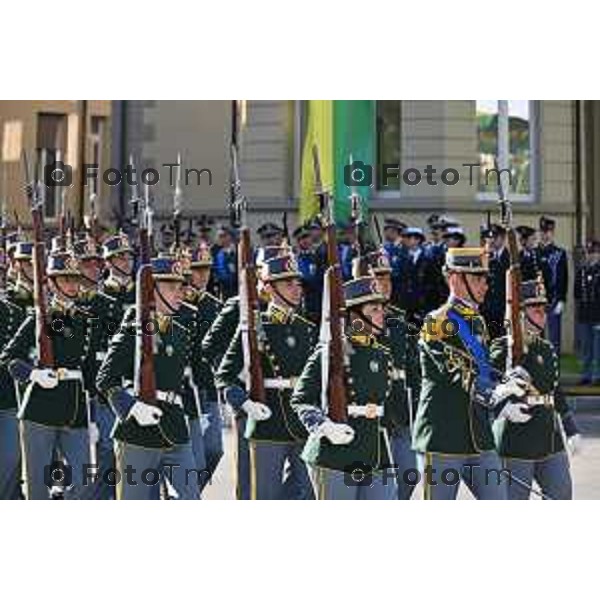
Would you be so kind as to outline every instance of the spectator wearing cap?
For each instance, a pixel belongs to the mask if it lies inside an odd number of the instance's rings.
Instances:
[[[515,228],[519,237],[521,273],[523,281],[535,280],[540,272],[539,247],[538,249],[536,230],[528,225],[521,225]]]
[[[481,231],[482,240],[488,248],[489,258],[488,290],[481,308],[481,313],[485,320],[491,340],[506,334],[504,326],[506,303],[506,273],[510,266],[510,259],[506,245],[506,231],[500,224],[493,224],[489,229],[485,228]]]
[[[402,234],[405,251],[402,255],[401,260],[399,286],[393,300],[399,307],[406,311],[407,320],[420,325],[425,314],[435,306],[432,306],[434,295],[432,285],[434,280],[433,273],[433,265],[424,248],[425,235],[422,229],[418,227],[406,227]]]
[[[547,311],[548,315],[547,323],[549,339],[553,344],[558,355],[560,356],[562,315],[565,307],[568,288],[568,263],[566,251],[555,244],[554,238],[556,224],[555,220],[542,215],[539,222],[540,236],[540,248],[539,253],[541,270],[548,299]]]
[[[303,224],[292,233],[296,243],[296,257],[304,291],[304,304],[306,315],[312,322],[319,323],[321,314],[323,286],[324,264],[314,246],[311,228]]]
[[[236,257],[235,238],[235,230],[227,226],[223,225],[218,229],[217,236],[217,247],[214,254],[213,271],[215,287],[220,298],[224,301],[238,293],[238,283]]]
[[[574,290],[576,328],[583,366],[581,384],[585,385],[589,384],[600,385],[600,240],[591,240],[587,245],[584,259],[577,269],[575,277]]]
[[[402,232],[406,226],[406,224],[394,218],[386,218],[384,222],[383,238],[384,236],[383,249],[387,256],[392,270],[391,274],[393,290],[392,296],[397,298],[399,293],[400,288],[401,268],[402,258],[405,252],[405,249],[402,243]]]

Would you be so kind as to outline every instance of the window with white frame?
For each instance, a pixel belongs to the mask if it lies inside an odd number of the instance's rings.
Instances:
[[[525,100],[476,100],[476,115],[478,131],[478,155],[479,163],[478,194],[480,198],[497,197],[497,176],[489,171],[497,165],[499,169],[510,169],[510,185],[507,191],[516,199],[533,200],[535,192],[535,166],[534,162],[536,137],[535,133],[536,111],[537,105],[535,101]]]

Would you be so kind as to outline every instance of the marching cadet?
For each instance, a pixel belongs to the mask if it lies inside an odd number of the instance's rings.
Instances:
[[[244,350],[242,346],[242,334],[239,327],[216,376],[217,386],[223,390],[223,398],[235,409],[244,411],[248,416],[246,436],[249,440],[251,477],[251,499],[292,499],[287,494],[285,483],[288,476],[295,480],[296,494],[293,499],[310,499],[312,491],[306,468],[300,457],[306,434],[296,415],[292,412],[289,402],[294,385],[317,340],[317,333],[315,325],[297,314],[302,301],[301,277],[293,256],[288,254],[271,259],[265,262],[262,268],[261,278],[269,293],[270,301],[266,311],[260,315],[259,343],[266,390],[266,403],[258,402],[248,396],[239,379],[244,363]],[[286,463],[292,473],[285,473]]]
[[[536,230],[532,227],[526,225],[522,225],[515,228],[519,236],[521,274],[524,281],[536,279],[540,271],[539,250],[536,237]]]
[[[411,447],[412,428],[418,397],[420,375],[416,339],[419,329],[414,327],[407,321],[405,312],[391,303],[392,286],[391,277],[391,268],[386,254],[382,250],[368,254],[365,258],[370,274],[375,278],[377,290],[385,299],[385,313],[384,330],[379,337],[381,343],[389,349],[393,360],[393,374],[400,380],[395,389],[398,396],[394,398],[396,409],[392,414],[395,418],[385,419],[390,435],[391,449],[394,465],[398,472],[397,483],[399,500],[409,500],[414,489],[409,476],[409,470],[416,471],[416,456]],[[355,278],[359,277],[357,272]]]
[[[587,245],[587,251],[584,259],[577,269],[575,278],[574,293],[576,304],[576,315],[577,338],[580,344],[583,373],[580,385],[586,385],[591,384],[600,385],[600,240],[591,240]]]
[[[501,477],[502,464],[495,450],[490,417],[499,415],[510,420],[525,422],[531,417],[522,411],[522,404],[509,399],[524,397],[527,383],[526,375],[517,369],[498,377],[490,364],[487,345],[488,336],[484,321],[478,311],[486,292],[488,271],[487,254],[483,248],[451,248],[446,253],[445,271],[451,295],[444,305],[428,315],[421,331],[419,346],[422,379],[420,396],[413,433],[413,444],[423,478],[426,499],[456,499],[460,479],[464,482],[477,499],[506,499],[506,480]]]
[[[377,283],[372,276],[364,276],[343,284],[348,326],[345,336],[347,343],[347,361],[345,365],[345,381],[349,399],[347,423],[335,422],[328,418],[322,408],[322,367],[325,345],[320,344],[309,359],[295,388],[291,403],[309,434],[302,456],[309,466],[317,499],[397,499],[396,473],[392,466],[392,457],[386,420],[393,420],[400,392],[395,389],[400,380],[394,376],[394,364],[389,350],[377,341],[376,336],[384,331],[384,296],[377,291]]]
[[[7,298],[15,304],[26,310],[33,305],[33,269],[32,260],[33,242],[21,241],[16,244],[13,256],[13,262],[16,278],[13,285],[7,288]]]
[[[202,342],[202,357],[211,367],[213,374],[216,374],[234,336],[240,320],[239,296],[235,296],[228,299],[205,335]],[[245,436],[246,422],[245,412],[241,410],[235,413],[233,444],[233,457],[235,480],[235,497],[239,500],[250,500],[250,462],[248,442]]]
[[[564,398],[558,391],[559,378],[558,357],[551,343],[544,339],[547,300],[542,278],[522,283],[520,296],[525,314],[525,353],[520,362],[521,367],[525,369],[530,379],[526,396],[516,400],[525,404],[527,413],[531,418],[525,423],[511,422],[505,418],[499,419],[493,424],[497,450],[509,474],[508,499],[529,499],[533,480],[537,482],[543,497],[549,499],[572,499],[572,482],[566,444],[574,448],[579,435],[574,418]],[[491,362],[499,369],[504,369],[509,349],[509,340],[504,337],[495,340],[490,349]]]
[[[214,254],[213,272],[215,285],[219,292],[220,298],[224,301],[238,293],[238,283],[235,244],[235,229],[222,225],[217,232],[217,248]]]
[[[108,269],[108,276],[101,287],[102,291],[111,296],[114,296],[121,305],[121,318],[128,307],[132,306],[135,302],[135,284],[133,279],[134,255],[134,251],[131,247],[127,235],[122,232],[109,237],[103,241],[103,257]]]
[[[64,485],[66,499],[89,499],[88,470],[91,465],[88,431],[88,409],[83,384],[82,365],[90,348],[90,324],[88,315],[75,304],[79,290],[80,275],[71,259],[63,254],[49,256],[47,274],[52,297],[48,307],[52,346],[56,364],[55,368],[36,367],[35,338],[36,320],[33,314],[29,314],[0,356],[0,364],[8,366],[10,373],[23,388],[18,417],[22,420],[21,431],[27,499],[49,499],[49,488],[56,484]],[[54,461],[55,455],[59,455],[62,461]]]
[[[501,225],[493,224],[489,230],[485,229],[481,231],[482,242],[488,247],[489,261],[488,289],[483,303],[481,307],[481,313],[484,318],[491,340],[495,339],[505,334],[504,326],[506,302],[506,273],[510,265],[509,253],[505,245],[506,239],[506,231]]]
[[[198,399],[198,405],[191,407],[190,423],[199,423],[203,444],[204,460],[209,479],[212,477],[223,455],[222,417],[211,366],[202,352],[195,352],[192,356],[192,380]],[[223,308],[223,303],[206,290],[211,275],[212,257],[209,247],[202,245],[189,251],[186,261],[189,272],[184,299],[180,311],[194,309],[196,324],[193,329],[196,340],[195,345],[199,348],[207,332]],[[191,431],[192,437],[197,432]]]
[[[555,220],[542,216],[539,221],[540,237],[540,244],[539,253],[540,265],[548,298],[548,317],[547,322],[549,339],[554,346],[558,355],[560,356],[561,344],[561,330],[562,314],[564,310],[568,288],[568,261],[566,251],[554,243]]]
[[[317,325],[320,321],[321,315],[323,285],[323,262],[320,258],[313,245],[310,227],[305,226],[300,226],[293,233],[297,246],[295,250],[299,271],[301,274],[304,293],[304,305],[306,316]]]
[[[112,296],[100,289],[104,264],[101,247],[91,236],[85,233],[73,242],[72,254],[81,275],[80,282],[79,304],[91,315],[93,321],[91,334],[93,351],[88,353],[83,369],[84,381],[89,400],[91,424],[90,429],[91,443],[95,444],[98,469],[98,476],[95,482],[94,498],[105,500],[114,499],[115,486],[110,484],[109,475],[114,467],[114,457],[113,446],[110,434],[114,424],[114,416],[105,398],[101,396],[96,388],[96,379],[101,364],[105,357],[111,335],[116,332],[121,322],[123,307],[116,296]],[[108,287],[126,297],[130,295],[126,285],[116,288],[118,281],[114,277]]]
[[[20,487],[21,469],[21,454],[17,413],[18,406],[15,385],[5,365],[0,365],[0,500],[17,499],[22,498]],[[6,290],[2,289],[0,300],[0,343],[3,348],[14,336],[25,317],[25,310],[6,298]],[[0,268],[7,270],[9,265],[3,264]]]
[[[185,417],[181,394],[185,371],[190,363],[190,354],[195,351],[188,331],[176,317],[183,295],[184,276],[180,262],[169,255],[151,259],[156,309],[155,318],[157,329],[155,334],[153,363],[156,382],[156,400],[161,402],[160,408],[135,398],[133,389],[123,388],[123,380],[134,380],[134,360],[136,340],[136,328],[144,325],[136,323],[135,310],[131,309],[125,316],[120,331],[112,337],[106,357],[100,368],[97,379],[97,388],[108,400],[118,420],[112,436],[116,441],[117,499],[158,499],[156,491],[162,480],[169,484],[174,499],[200,499],[199,486],[202,475],[197,469]]]

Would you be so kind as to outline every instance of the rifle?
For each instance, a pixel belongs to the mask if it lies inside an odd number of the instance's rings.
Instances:
[[[365,254],[365,241],[363,238],[363,221],[362,200],[360,196],[353,192],[350,197],[351,205],[351,218],[354,229],[354,234],[355,240],[354,247],[356,254],[354,259],[358,267],[358,276],[368,275],[368,269]]]
[[[39,366],[53,368],[55,363],[51,337],[48,330],[47,295],[45,269],[45,246],[43,224],[43,203],[39,196],[39,182],[30,179],[30,172],[26,153],[23,150],[22,159],[26,184],[25,188],[28,203],[31,207],[31,211],[33,231],[33,287],[35,318],[35,342]]]
[[[178,163],[174,197],[173,198],[173,223],[174,237],[175,251],[178,252],[181,244],[181,228],[180,224],[181,216],[181,210],[183,195],[181,187],[181,155],[179,152],[177,163]]]
[[[6,201],[7,198],[3,197],[0,213],[0,217],[1,221],[0,226],[0,248],[1,258],[0,274],[1,282],[0,280],[1,291],[3,292],[6,287],[8,263],[6,240],[7,230]]]
[[[139,259],[136,287],[136,321],[137,327],[135,357],[134,384],[135,395],[142,401],[152,405],[156,405],[156,384],[154,364],[154,346],[156,335],[151,324],[155,314],[154,283],[152,275],[149,227],[152,219],[148,213],[147,198],[145,202],[140,200],[144,205],[139,207],[138,233]]]
[[[519,249],[516,232],[513,226],[512,211],[511,203],[504,190],[501,178],[501,172],[498,170],[498,188],[501,222],[506,231],[507,246],[509,257],[509,268],[506,273],[506,313],[505,318],[509,335],[509,350],[507,360],[507,369],[519,364],[524,353],[524,342],[523,311],[520,298],[522,277],[521,270]]]
[[[380,222],[377,215],[373,213],[373,219],[375,226],[375,228],[379,245],[382,245],[384,242]]]
[[[259,303],[257,284],[256,267],[254,263],[250,237],[250,231],[246,223],[246,210],[247,200],[241,195],[239,176],[237,168],[237,148],[231,144],[232,185],[235,195],[232,200],[231,213],[241,225],[237,252],[240,296],[240,327],[244,359],[244,372],[248,397],[254,401],[266,403],[266,395],[261,357],[259,349],[258,332],[257,328],[260,322]]]
[[[322,365],[322,405],[331,419],[337,422],[345,422],[347,418],[347,396],[344,377],[343,306],[344,308],[341,266],[339,261],[334,214],[333,200],[330,194],[324,189],[321,178],[320,164],[317,146],[313,146],[313,154],[316,194],[319,200],[319,205],[326,208],[325,238],[327,267],[324,274],[324,289],[321,332],[320,339],[325,348]]]

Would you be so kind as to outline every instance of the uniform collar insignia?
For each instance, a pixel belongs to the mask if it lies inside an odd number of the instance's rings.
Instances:
[[[267,313],[270,320],[274,323],[283,324],[289,322],[292,315],[292,311],[288,311],[281,307],[271,303],[267,309]]]
[[[374,345],[376,342],[375,338],[369,334],[352,334],[350,337],[351,342],[356,345],[366,347]]]

